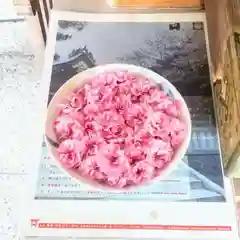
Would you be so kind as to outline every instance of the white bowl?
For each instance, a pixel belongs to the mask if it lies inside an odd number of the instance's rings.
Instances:
[[[45,134],[50,138],[56,142],[56,136],[53,128],[53,124],[60,110],[60,104],[67,102],[66,96],[68,96],[73,90],[82,86],[91,78],[100,74],[104,72],[123,71],[127,71],[131,73],[136,73],[144,76],[154,81],[172,94],[173,98],[181,101],[181,109],[180,120],[186,123],[186,136],[183,142],[175,152],[172,162],[161,172],[161,175],[150,181],[146,184],[152,183],[154,181],[158,181],[164,178],[172,172],[173,170],[183,158],[187,150],[190,141],[191,135],[191,120],[189,110],[183,98],[176,88],[167,80],[161,76],[154,72],[145,68],[133,65],[123,64],[109,64],[88,69],[76,75],[66,82],[56,93],[52,99],[48,107],[47,117],[45,127]],[[65,168],[61,163],[56,153],[56,148],[51,145],[46,138],[46,144],[52,156],[56,162],[67,174],[81,182],[86,183],[100,190],[117,192],[130,190],[130,189],[139,187],[141,186],[134,186],[127,188],[119,189],[102,185],[90,179],[83,177],[77,173],[73,170]]]

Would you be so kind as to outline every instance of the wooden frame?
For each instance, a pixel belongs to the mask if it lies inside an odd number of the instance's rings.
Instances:
[[[45,44],[46,44],[47,38],[47,30],[49,22],[49,12],[53,7],[53,1],[51,0],[30,0],[30,3],[33,15],[38,17],[41,30],[43,39]]]
[[[238,11],[239,7],[239,0],[210,0],[212,1],[205,0],[206,14],[208,27],[211,58],[211,64],[213,75],[213,80],[216,103],[216,108],[218,119],[218,124],[221,141],[223,160],[223,164],[226,174],[231,177],[234,177],[240,162],[239,155],[240,157],[240,107],[239,103],[240,95],[240,87],[239,80],[240,72],[239,68],[240,64],[240,22],[239,24],[240,16]]]
[[[120,7],[123,6],[143,7],[151,7],[170,8],[182,8],[180,7],[187,8],[201,8],[202,6],[202,1],[200,0],[108,0],[109,4]]]

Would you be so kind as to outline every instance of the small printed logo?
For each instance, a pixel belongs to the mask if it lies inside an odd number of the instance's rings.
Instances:
[[[204,29],[204,27],[203,22],[194,22],[193,25],[193,30],[199,30],[197,31],[202,30]]]
[[[38,223],[40,219],[32,219],[30,220],[31,222],[31,227],[37,227],[38,225]]]
[[[172,31],[176,30],[179,31],[180,29],[180,23],[171,23],[173,24],[169,24],[169,30]]]

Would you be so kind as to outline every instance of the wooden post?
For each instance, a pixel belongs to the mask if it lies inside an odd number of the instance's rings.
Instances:
[[[215,103],[222,149],[223,163],[225,169],[225,173],[229,176],[234,176],[235,166],[237,166],[237,162],[240,155],[240,86],[239,82],[240,76],[240,29],[239,0],[212,0],[210,1],[206,0],[205,5],[208,29],[211,56],[210,63],[213,74],[213,82],[215,97]]]

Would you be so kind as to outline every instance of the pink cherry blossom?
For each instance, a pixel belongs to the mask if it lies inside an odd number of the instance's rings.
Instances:
[[[104,185],[116,188],[125,188],[137,185],[141,185],[159,176],[172,160],[176,150],[183,142],[185,137],[186,125],[180,118],[181,102],[170,98],[159,86],[149,79],[142,76],[124,71],[103,73],[91,79],[83,87],[74,90],[72,94],[66,98],[66,103],[62,104],[53,126],[57,138],[60,143],[57,152],[60,160],[64,167],[72,169],[82,176]]]

